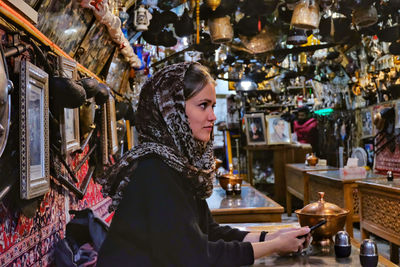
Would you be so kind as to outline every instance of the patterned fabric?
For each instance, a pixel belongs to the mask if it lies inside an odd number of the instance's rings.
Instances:
[[[165,163],[182,174],[189,179],[194,194],[202,199],[209,197],[212,192],[212,181],[215,175],[215,167],[212,147],[213,137],[206,144],[195,139],[192,134],[185,111],[184,84],[184,76],[191,63],[179,63],[164,68],[158,72],[145,83],[141,92],[136,118],[136,126],[139,136],[140,144],[129,151],[114,165],[110,167],[99,181],[103,186],[103,196],[112,196],[113,202],[108,209],[115,210],[122,198],[122,190],[130,180],[135,169],[139,158],[152,154],[160,156]]]

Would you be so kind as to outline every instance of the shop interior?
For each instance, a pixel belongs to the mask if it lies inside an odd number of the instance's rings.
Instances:
[[[399,262],[400,231],[398,216],[400,212],[400,69],[400,2],[396,0],[194,0],[6,0],[0,2],[0,197],[0,266],[53,266],[57,260],[56,246],[68,235],[65,227],[84,210],[89,209],[108,226],[114,215],[108,209],[112,199],[103,196],[98,178],[138,143],[135,116],[141,89],[146,80],[163,67],[183,61],[198,62],[207,67],[216,82],[216,118],[213,132],[216,175],[212,196],[207,201],[214,219],[219,223],[233,225],[243,229],[273,231],[284,227],[316,224],[303,215],[312,210],[329,221],[312,235],[316,245],[332,244],[339,229],[346,231],[352,240],[351,266],[359,266],[358,255],[364,240],[371,238],[378,246],[380,266],[396,266]],[[297,259],[316,266],[348,265],[349,261],[341,262],[332,254],[304,255]],[[256,264],[291,266],[294,258],[283,260],[275,255]],[[317,209],[322,203],[335,204],[332,210]]]

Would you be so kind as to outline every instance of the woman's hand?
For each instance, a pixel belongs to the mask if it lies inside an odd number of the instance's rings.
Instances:
[[[274,239],[269,242],[274,242],[275,252],[281,255],[302,251],[306,246],[307,248],[310,238],[310,231],[309,227],[303,227],[299,228],[283,229]],[[303,236],[304,235],[308,235],[302,238],[296,238],[299,236]]]

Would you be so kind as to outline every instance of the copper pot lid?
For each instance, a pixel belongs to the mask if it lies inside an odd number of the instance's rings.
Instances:
[[[308,215],[339,215],[348,213],[350,211],[341,208],[338,206],[332,203],[326,202],[324,199],[324,192],[318,192],[320,198],[317,202],[311,203],[307,205],[300,210],[297,210],[296,213]]]
[[[242,179],[237,175],[233,174],[233,169],[234,168],[230,167],[229,173],[221,174],[220,176],[221,178],[234,179]]]

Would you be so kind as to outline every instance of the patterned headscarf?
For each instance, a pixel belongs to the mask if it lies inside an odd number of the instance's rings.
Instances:
[[[212,181],[215,175],[215,166],[212,147],[213,137],[206,143],[196,140],[193,136],[185,111],[184,82],[184,76],[190,65],[199,63],[178,63],[164,68],[152,76],[143,86],[136,115],[136,126],[139,136],[139,144],[126,153],[117,163],[110,167],[99,181],[103,186],[103,195],[112,197],[113,201],[109,208],[110,211],[115,210],[122,198],[122,189],[127,185],[134,173],[139,158],[152,154],[158,155],[168,165],[188,178],[194,193],[203,200],[212,194]]]

